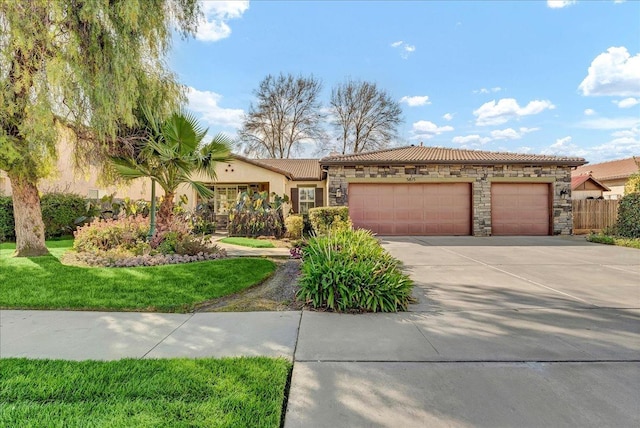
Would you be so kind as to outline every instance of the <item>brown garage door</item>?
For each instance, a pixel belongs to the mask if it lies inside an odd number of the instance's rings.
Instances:
[[[549,184],[543,183],[492,183],[491,188],[492,235],[550,235],[550,229]]]
[[[380,235],[471,235],[471,183],[457,183],[369,184],[353,183],[348,186],[349,213],[355,227],[370,229]]]

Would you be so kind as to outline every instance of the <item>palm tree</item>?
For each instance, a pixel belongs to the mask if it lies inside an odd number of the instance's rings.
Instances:
[[[194,116],[183,111],[176,112],[164,121],[158,120],[149,109],[143,109],[143,120],[147,129],[147,136],[138,142],[130,156],[110,157],[117,173],[126,180],[144,177],[149,177],[164,190],[165,195],[158,211],[157,220],[158,230],[165,230],[173,218],[174,198],[179,184],[188,183],[204,199],[212,197],[214,193],[201,182],[192,180],[191,176],[196,173],[201,173],[212,179],[216,179],[215,168],[217,162],[228,162],[231,158],[231,139],[223,134],[218,134],[209,143],[203,143],[209,129],[203,129]]]

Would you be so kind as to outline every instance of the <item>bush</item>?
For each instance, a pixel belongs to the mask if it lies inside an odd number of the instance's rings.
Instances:
[[[304,225],[303,217],[299,215],[290,215],[285,219],[285,223],[286,233],[287,237],[291,239],[300,239],[302,236]]]
[[[273,236],[280,239],[284,233],[284,221],[281,206],[281,198],[274,197],[275,200],[273,204],[268,203],[268,196],[267,192],[255,193],[251,196],[246,192],[242,192],[238,196],[235,206],[229,215],[229,236],[257,237],[258,236]]]
[[[42,195],[41,202],[42,217],[45,227],[45,235],[47,239],[73,233],[79,225],[83,223],[87,218],[87,203],[86,199],[79,195],[71,193],[62,193],[56,192]]]
[[[624,188],[624,195],[632,194],[633,193],[640,193],[640,172],[631,175],[626,182]]]
[[[141,216],[127,217],[115,220],[111,219],[105,220],[98,219],[85,226],[78,228],[74,234],[75,238],[73,247],[76,251],[83,252],[107,251],[117,249],[131,252],[132,253],[141,253],[147,244],[146,241],[149,230],[149,221]]]
[[[619,204],[617,224],[617,232],[619,236],[630,238],[640,238],[640,193],[635,193],[627,194],[620,200]]]
[[[317,207],[309,210],[309,218],[314,232],[318,235],[325,235],[331,230],[333,223],[345,222],[345,223],[349,221],[349,214],[348,207]]]
[[[400,263],[383,249],[370,231],[343,229],[324,236],[312,237],[303,251],[302,273],[300,279],[298,297],[315,307],[324,307],[338,311],[346,311],[350,310],[391,312],[406,309],[410,299],[412,282],[400,269]]]
[[[12,197],[8,196],[0,196],[0,242],[7,241],[11,241],[15,240],[15,225],[13,211]]]

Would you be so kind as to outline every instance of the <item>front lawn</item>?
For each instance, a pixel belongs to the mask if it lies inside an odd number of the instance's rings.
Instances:
[[[270,241],[251,238],[241,237],[227,237],[227,238],[220,239],[219,243],[220,242],[236,245],[254,248],[274,248],[274,245]]]
[[[285,359],[254,358],[138,360],[128,359],[110,362],[12,359],[0,359],[0,426],[11,427],[42,426],[77,427],[167,427],[171,426],[214,427],[279,427],[288,375],[292,365]]]
[[[52,255],[29,258],[11,258],[15,244],[0,244],[0,309],[53,309],[186,312],[191,311],[196,304],[234,293],[263,281],[275,271],[276,265],[271,260],[252,258],[233,258],[174,265],[125,268],[102,268],[70,266],[61,264],[60,257],[73,246],[71,240],[46,242]]]

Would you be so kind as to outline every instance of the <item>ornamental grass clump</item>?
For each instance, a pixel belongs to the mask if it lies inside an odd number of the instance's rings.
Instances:
[[[309,239],[308,244],[304,249],[298,297],[315,308],[325,308],[336,311],[393,312],[406,309],[411,297],[412,282],[400,269],[400,262],[384,250],[370,231],[342,228],[332,231],[326,236],[320,236]]]

